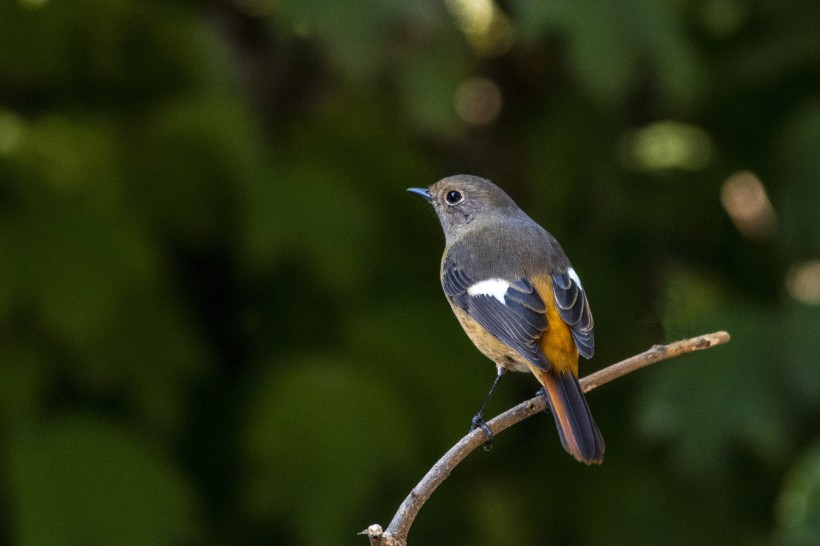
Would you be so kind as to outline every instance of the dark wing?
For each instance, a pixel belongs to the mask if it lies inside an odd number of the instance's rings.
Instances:
[[[445,293],[453,302],[464,310],[491,334],[515,350],[534,365],[547,370],[550,365],[541,351],[538,341],[547,326],[546,309],[544,303],[529,280],[521,279],[512,281],[498,278],[486,279],[474,279],[448,257],[443,267],[442,282]],[[496,295],[470,289],[480,285],[481,281],[489,281],[491,286],[497,287],[509,283],[503,295],[503,302]]]
[[[571,269],[564,272],[556,272],[551,275],[554,293],[560,316],[570,327],[580,355],[590,359],[594,353],[594,335],[593,331],[594,323],[587,298],[581,284],[577,280],[577,276]]]

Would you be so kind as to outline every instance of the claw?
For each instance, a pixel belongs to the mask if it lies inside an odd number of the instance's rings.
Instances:
[[[482,415],[479,413],[474,416],[472,420],[470,430],[471,432],[476,429],[479,428],[485,433],[488,438],[488,440],[481,445],[483,451],[488,452],[492,449],[492,445],[494,434],[484,420]]]
[[[545,407],[543,411],[548,414],[551,414],[551,408],[548,396],[546,389],[542,387],[542,388],[537,391],[536,390],[535,396],[541,396],[545,399],[546,403]]]

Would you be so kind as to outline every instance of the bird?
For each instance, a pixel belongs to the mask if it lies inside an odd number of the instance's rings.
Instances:
[[[440,279],[447,300],[468,337],[481,352],[496,364],[497,374],[487,395],[471,423],[471,429],[480,428],[489,436],[485,447],[488,451],[493,434],[483,419],[484,410],[500,379],[508,371],[532,373],[543,388],[564,449],[576,459],[588,465],[603,463],[605,443],[578,381],[578,355],[588,359],[594,355],[594,324],[587,296],[579,277],[557,240],[523,211],[499,186],[481,177],[463,174],[444,178],[426,188],[407,188],[432,205],[441,223],[445,237],[445,249],[441,260]]]

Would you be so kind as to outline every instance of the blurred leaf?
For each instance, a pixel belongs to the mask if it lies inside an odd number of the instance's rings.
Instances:
[[[680,17],[681,10],[677,3],[640,0],[613,2],[606,0],[586,0],[570,3],[530,1],[520,2],[518,22],[524,40],[530,44],[547,33],[556,33],[566,45],[573,70],[576,74],[583,89],[599,103],[612,104],[625,97],[635,78],[644,78],[657,83],[663,92],[681,106],[689,106],[703,85],[695,53]]]
[[[78,352],[83,358],[74,370],[74,380],[93,393],[117,392],[120,400],[139,418],[147,421],[153,430],[175,431],[183,422],[186,415],[184,403],[193,381],[209,373],[212,356],[205,341],[179,306],[164,290],[148,286],[120,294],[120,307],[107,318],[105,327],[93,341],[82,346]]]
[[[5,261],[10,277],[16,303],[32,305],[38,312],[34,323],[51,342],[59,344],[81,358],[62,362],[59,368],[75,386],[99,394],[126,391],[155,424],[179,423],[181,411],[171,407],[179,402],[179,390],[202,365],[204,351],[170,297],[160,289],[167,276],[160,266],[159,249],[148,236],[133,208],[121,176],[120,153],[112,124],[98,119],[44,117],[23,127],[19,143],[5,158],[17,176],[7,180],[12,195],[5,224],[17,259]]]
[[[820,12],[818,3],[799,0],[776,5],[766,2],[732,2],[740,17],[742,26],[736,40],[730,42],[720,60],[717,73],[723,76],[722,85],[737,91],[741,96],[748,95],[749,86],[753,85],[766,94],[773,87],[778,100],[789,96],[787,90],[790,79],[804,71],[810,73],[820,59],[818,55],[816,25]]]
[[[786,477],[777,505],[777,513],[779,524],[779,529],[777,533],[778,544],[793,546],[806,546],[820,542],[820,445],[816,444],[805,451]]]
[[[460,126],[454,105],[456,89],[460,81],[468,75],[464,70],[466,52],[464,45],[453,40],[443,41],[442,45],[422,51],[408,59],[406,65],[401,73],[401,81],[409,117],[421,130],[431,130],[444,135],[453,135]]]
[[[785,306],[784,337],[784,355],[789,365],[784,371],[788,379],[788,384],[791,390],[796,396],[795,402],[802,402],[805,414],[800,417],[808,417],[817,415],[820,408],[820,381],[816,381],[820,374],[820,361],[816,355],[820,355],[820,306],[810,306],[791,301],[790,305]]]
[[[19,290],[19,272],[12,259],[0,260],[0,322],[7,315]],[[4,222],[0,221],[0,256],[14,256],[15,244],[14,234]]]
[[[779,168],[775,174],[789,191],[777,196],[774,204],[780,213],[783,237],[790,248],[799,253],[811,252],[813,254],[820,252],[820,225],[817,221],[817,212],[820,208],[820,186],[817,182],[820,178],[820,102],[813,100],[796,109],[789,117],[779,136],[775,150]]]
[[[218,49],[212,47],[214,36],[202,23],[202,19],[179,9],[175,4],[153,3],[150,10],[140,1],[77,0],[70,2],[4,1],[0,6],[0,70],[5,82],[18,89],[32,88],[40,92],[60,94],[60,102],[95,100],[133,105],[144,104],[146,100],[197,82],[207,81],[219,74],[212,69],[219,64]]]
[[[252,482],[246,489],[246,501],[254,514],[267,518],[273,513],[285,514],[300,527],[303,541],[310,544],[344,544],[358,529],[357,503],[380,487],[380,481],[405,462],[412,450],[408,442],[408,426],[404,417],[397,409],[389,390],[375,384],[370,376],[354,371],[346,360],[333,357],[289,357],[286,366],[269,366],[267,376],[256,380],[243,437],[243,447],[252,470]]]
[[[308,259],[331,288],[349,293],[354,287],[367,292],[359,283],[362,278],[380,271],[369,258],[381,233],[375,229],[379,216],[390,222],[394,216],[383,195],[398,199],[404,189],[428,171],[417,152],[384,121],[368,117],[366,105],[357,101],[336,105],[295,128],[287,143],[277,149],[273,169],[264,176],[247,178],[245,185],[249,210],[244,228],[247,257],[255,265],[274,263],[285,253]]]
[[[42,314],[46,327],[71,346],[96,334],[116,307],[120,290],[125,286],[150,280],[153,276],[156,256],[124,202],[124,192],[108,124],[85,119],[47,118],[32,125],[10,159],[20,166],[21,177],[11,181],[15,198],[8,225],[15,233],[18,243],[17,259],[14,263],[21,299],[33,302]]]
[[[690,32],[686,25],[686,2],[659,2],[655,0],[630,0],[629,17],[624,21],[630,41],[636,41],[640,49],[639,60],[642,70],[646,70],[643,66],[649,64],[649,70],[655,74],[664,97],[672,100],[680,110],[687,111],[693,106],[694,99],[701,98],[701,94],[708,92],[702,66],[699,62],[696,46],[692,42]]]
[[[13,442],[10,453],[12,491],[17,501],[14,519],[17,543],[22,545],[77,544],[173,544],[191,541],[196,535],[198,524],[193,490],[171,460],[161,453],[144,445],[136,438],[96,418],[76,415],[66,417],[50,425],[32,428]]]
[[[47,372],[45,355],[40,351],[17,341],[0,338],[0,429],[10,436],[28,429],[35,424],[44,404],[44,393],[50,385],[50,378]],[[7,437],[2,437],[0,441],[5,448]]]
[[[672,457],[688,472],[710,474],[725,468],[735,447],[749,449],[759,458],[772,462],[780,460],[787,452],[790,440],[788,432],[781,425],[788,410],[778,388],[783,379],[774,363],[783,361],[777,351],[779,330],[772,327],[772,313],[743,302],[727,300],[709,279],[695,273],[679,271],[670,279],[665,317],[669,340],[724,329],[732,335],[732,341],[725,347],[687,357],[687,361],[672,363],[648,377],[644,386],[639,418],[640,426],[648,436],[668,441],[672,448]]]
[[[242,202],[237,190],[242,180],[255,177],[262,166],[262,152],[260,136],[241,102],[219,94],[205,94],[200,96],[185,96],[165,104],[133,128],[130,136],[139,153],[129,158],[133,166],[130,172],[131,193],[154,229],[177,240],[198,245],[214,244],[230,238],[233,233],[224,229],[231,226],[241,212]]]
[[[519,544],[529,544],[542,543],[551,535],[550,531],[539,524],[537,536],[533,536],[535,529],[524,521],[529,517],[526,500],[521,498],[520,491],[515,489],[518,484],[496,478],[489,478],[472,484],[469,490],[465,490],[463,497],[472,516],[469,529],[463,537],[469,537],[470,544],[509,544],[513,542]],[[500,504],[497,499],[506,499]]]
[[[631,76],[637,68],[638,56],[633,38],[624,24],[623,10],[625,6],[604,0],[585,0],[571,4],[530,0],[520,4],[520,16],[517,22],[524,40],[531,43],[540,38],[546,33],[557,33],[567,45],[571,65],[578,78],[583,89],[598,101],[611,104],[623,96]]]
[[[275,257],[286,252],[294,254],[301,259],[307,258],[320,271],[323,278],[332,288],[348,290],[353,289],[367,265],[366,252],[373,239],[373,234],[368,228],[368,218],[372,218],[372,210],[364,191],[350,178],[351,174],[320,164],[329,158],[318,158],[316,163],[298,163],[266,184],[268,188],[258,195],[266,201],[257,202],[257,225],[251,226],[250,245],[259,252],[255,259]],[[310,192],[293,191],[290,187],[312,188]]]
[[[468,52],[466,40],[457,32],[454,23],[440,3],[427,0],[412,2],[386,2],[371,0],[356,5],[309,0],[281,2],[275,6],[272,19],[276,25],[300,36],[314,39],[328,51],[334,66],[345,81],[355,90],[372,89],[382,98],[384,91],[379,75],[397,80],[404,110],[412,123],[422,130],[431,130],[451,136],[458,126],[454,105],[454,95],[458,81],[467,75]]]
[[[383,388],[389,380],[403,386],[393,401],[412,423],[407,433],[416,442],[428,444],[434,452],[442,451],[468,430],[470,421],[495,376],[494,365],[474,348],[454,317],[436,280],[432,279],[430,289],[435,291],[435,298],[414,301],[395,298],[390,305],[372,306],[349,317],[346,326],[346,338],[355,354],[368,355],[355,366],[364,373],[376,377]],[[488,416],[501,411],[517,395],[511,387],[501,388],[488,407]],[[380,375],[386,363],[392,368],[389,378]],[[436,274],[437,262],[431,262],[431,278]],[[533,380],[531,390],[535,392],[537,385]]]
[[[275,3],[272,21],[287,31],[316,38],[330,51],[333,60],[341,70],[342,74],[355,80],[373,76],[386,60],[389,49],[378,45],[390,42],[391,34],[405,19],[430,18],[435,12],[432,3],[427,0],[415,2],[384,2],[377,0],[365,0],[354,5],[342,2],[324,2],[320,0],[289,0]]]

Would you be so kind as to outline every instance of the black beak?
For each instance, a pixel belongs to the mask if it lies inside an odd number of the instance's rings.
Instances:
[[[430,193],[429,189],[425,188],[408,188],[407,191],[419,195],[429,202],[432,202],[433,197]]]

